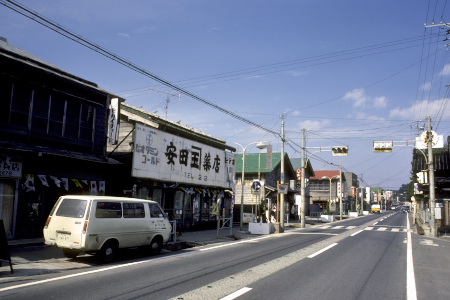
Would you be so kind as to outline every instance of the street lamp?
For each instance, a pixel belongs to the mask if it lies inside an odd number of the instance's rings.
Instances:
[[[260,192],[256,194],[257,198],[256,205],[256,215],[258,218],[259,214],[259,204],[261,201],[261,194],[260,196],[261,191],[258,191]],[[258,181],[261,182],[260,173],[261,167],[261,163],[260,159],[261,157],[260,153],[262,152],[259,152],[258,157]],[[262,142],[259,143],[255,146],[260,150],[264,149],[268,147],[268,145]],[[253,211],[253,208],[252,209]]]
[[[323,176],[322,179],[329,179],[329,202],[331,202],[331,195],[332,179],[335,179],[341,177],[337,175],[330,177],[326,176]],[[327,204],[327,210],[329,209]]]
[[[245,174],[245,156],[247,148],[251,145],[256,144],[259,149],[263,149],[264,148],[259,148],[263,145],[268,146],[264,144],[268,142],[254,142],[249,144],[245,147],[244,147],[240,144],[235,142],[235,144],[239,145],[242,149],[242,166],[241,185],[242,187],[241,192],[241,196],[240,215],[240,231],[243,231],[243,224],[244,204],[244,186],[245,182],[244,178]]]

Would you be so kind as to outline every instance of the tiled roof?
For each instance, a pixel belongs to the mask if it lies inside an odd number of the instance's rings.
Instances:
[[[101,88],[95,83],[85,79],[77,76],[62,69],[38,57],[7,42],[5,38],[0,38],[0,55],[37,69],[40,69],[44,71],[59,77],[67,79],[77,84],[94,89],[102,93],[111,95],[115,97],[119,97]]]
[[[272,152],[272,168],[267,168],[267,153],[246,153],[245,158],[245,173],[258,173],[258,166],[260,166],[260,173],[269,173],[273,171],[281,162],[281,152]],[[242,154],[235,154],[236,170],[237,175],[242,172]],[[294,172],[293,168],[287,153],[285,153],[286,172]]]
[[[322,177],[326,177],[331,178],[333,177],[338,178],[340,174],[340,171],[338,170],[321,170],[319,171],[314,171],[315,175],[316,176],[309,178],[312,179],[322,179]]]

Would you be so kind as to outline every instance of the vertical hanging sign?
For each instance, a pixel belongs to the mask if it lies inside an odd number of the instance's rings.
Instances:
[[[273,169],[272,168],[272,145],[267,145],[267,155],[266,168],[269,170]]]
[[[108,142],[110,145],[114,145],[118,143],[119,123],[119,102],[118,98],[112,98],[111,101],[109,109],[110,110],[108,124]]]

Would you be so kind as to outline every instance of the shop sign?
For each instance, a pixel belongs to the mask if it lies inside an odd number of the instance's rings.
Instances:
[[[235,170],[235,163],[234,154],[200,143],[184,138],[164,132],[152,127],[137,123],[135,129],[133,161],[132,176],[142,178],[150,178],[159,180],[208,186],[218,186],[228,188],[232,187],[232,181]]]
[[[0,155],[0,177],[19,178],[23,177],[22,176],[22,164],[21,162],[13,161],[13,157],[6,155]]]

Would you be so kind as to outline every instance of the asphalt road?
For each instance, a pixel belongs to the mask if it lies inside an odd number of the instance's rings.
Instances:
[[[411,246],[415,265],[415,290],[418,299],[449,299],[450,291],[441,275],[449,275],[441,259],[448,261],[448,240],[432,239],[432,243],[422,241],[430,238],[415,235],[408,238],[406,213],[387,213],[342,221],[306,229],[294,229],[278,235],[270,235],[223,244],[192,248],[177,252],[170,252],[151,258],[133,254],[113,264],[101,265],[90,262],[89,257],[76,259],[90,265],[86,268],[66,270],[20,281],[0,284],[0,298],[7,299],[152,299],[238,299],[259,299],[412,299],[408,284],[408,241]],[[432,247],[431,243],[439,244]]]

